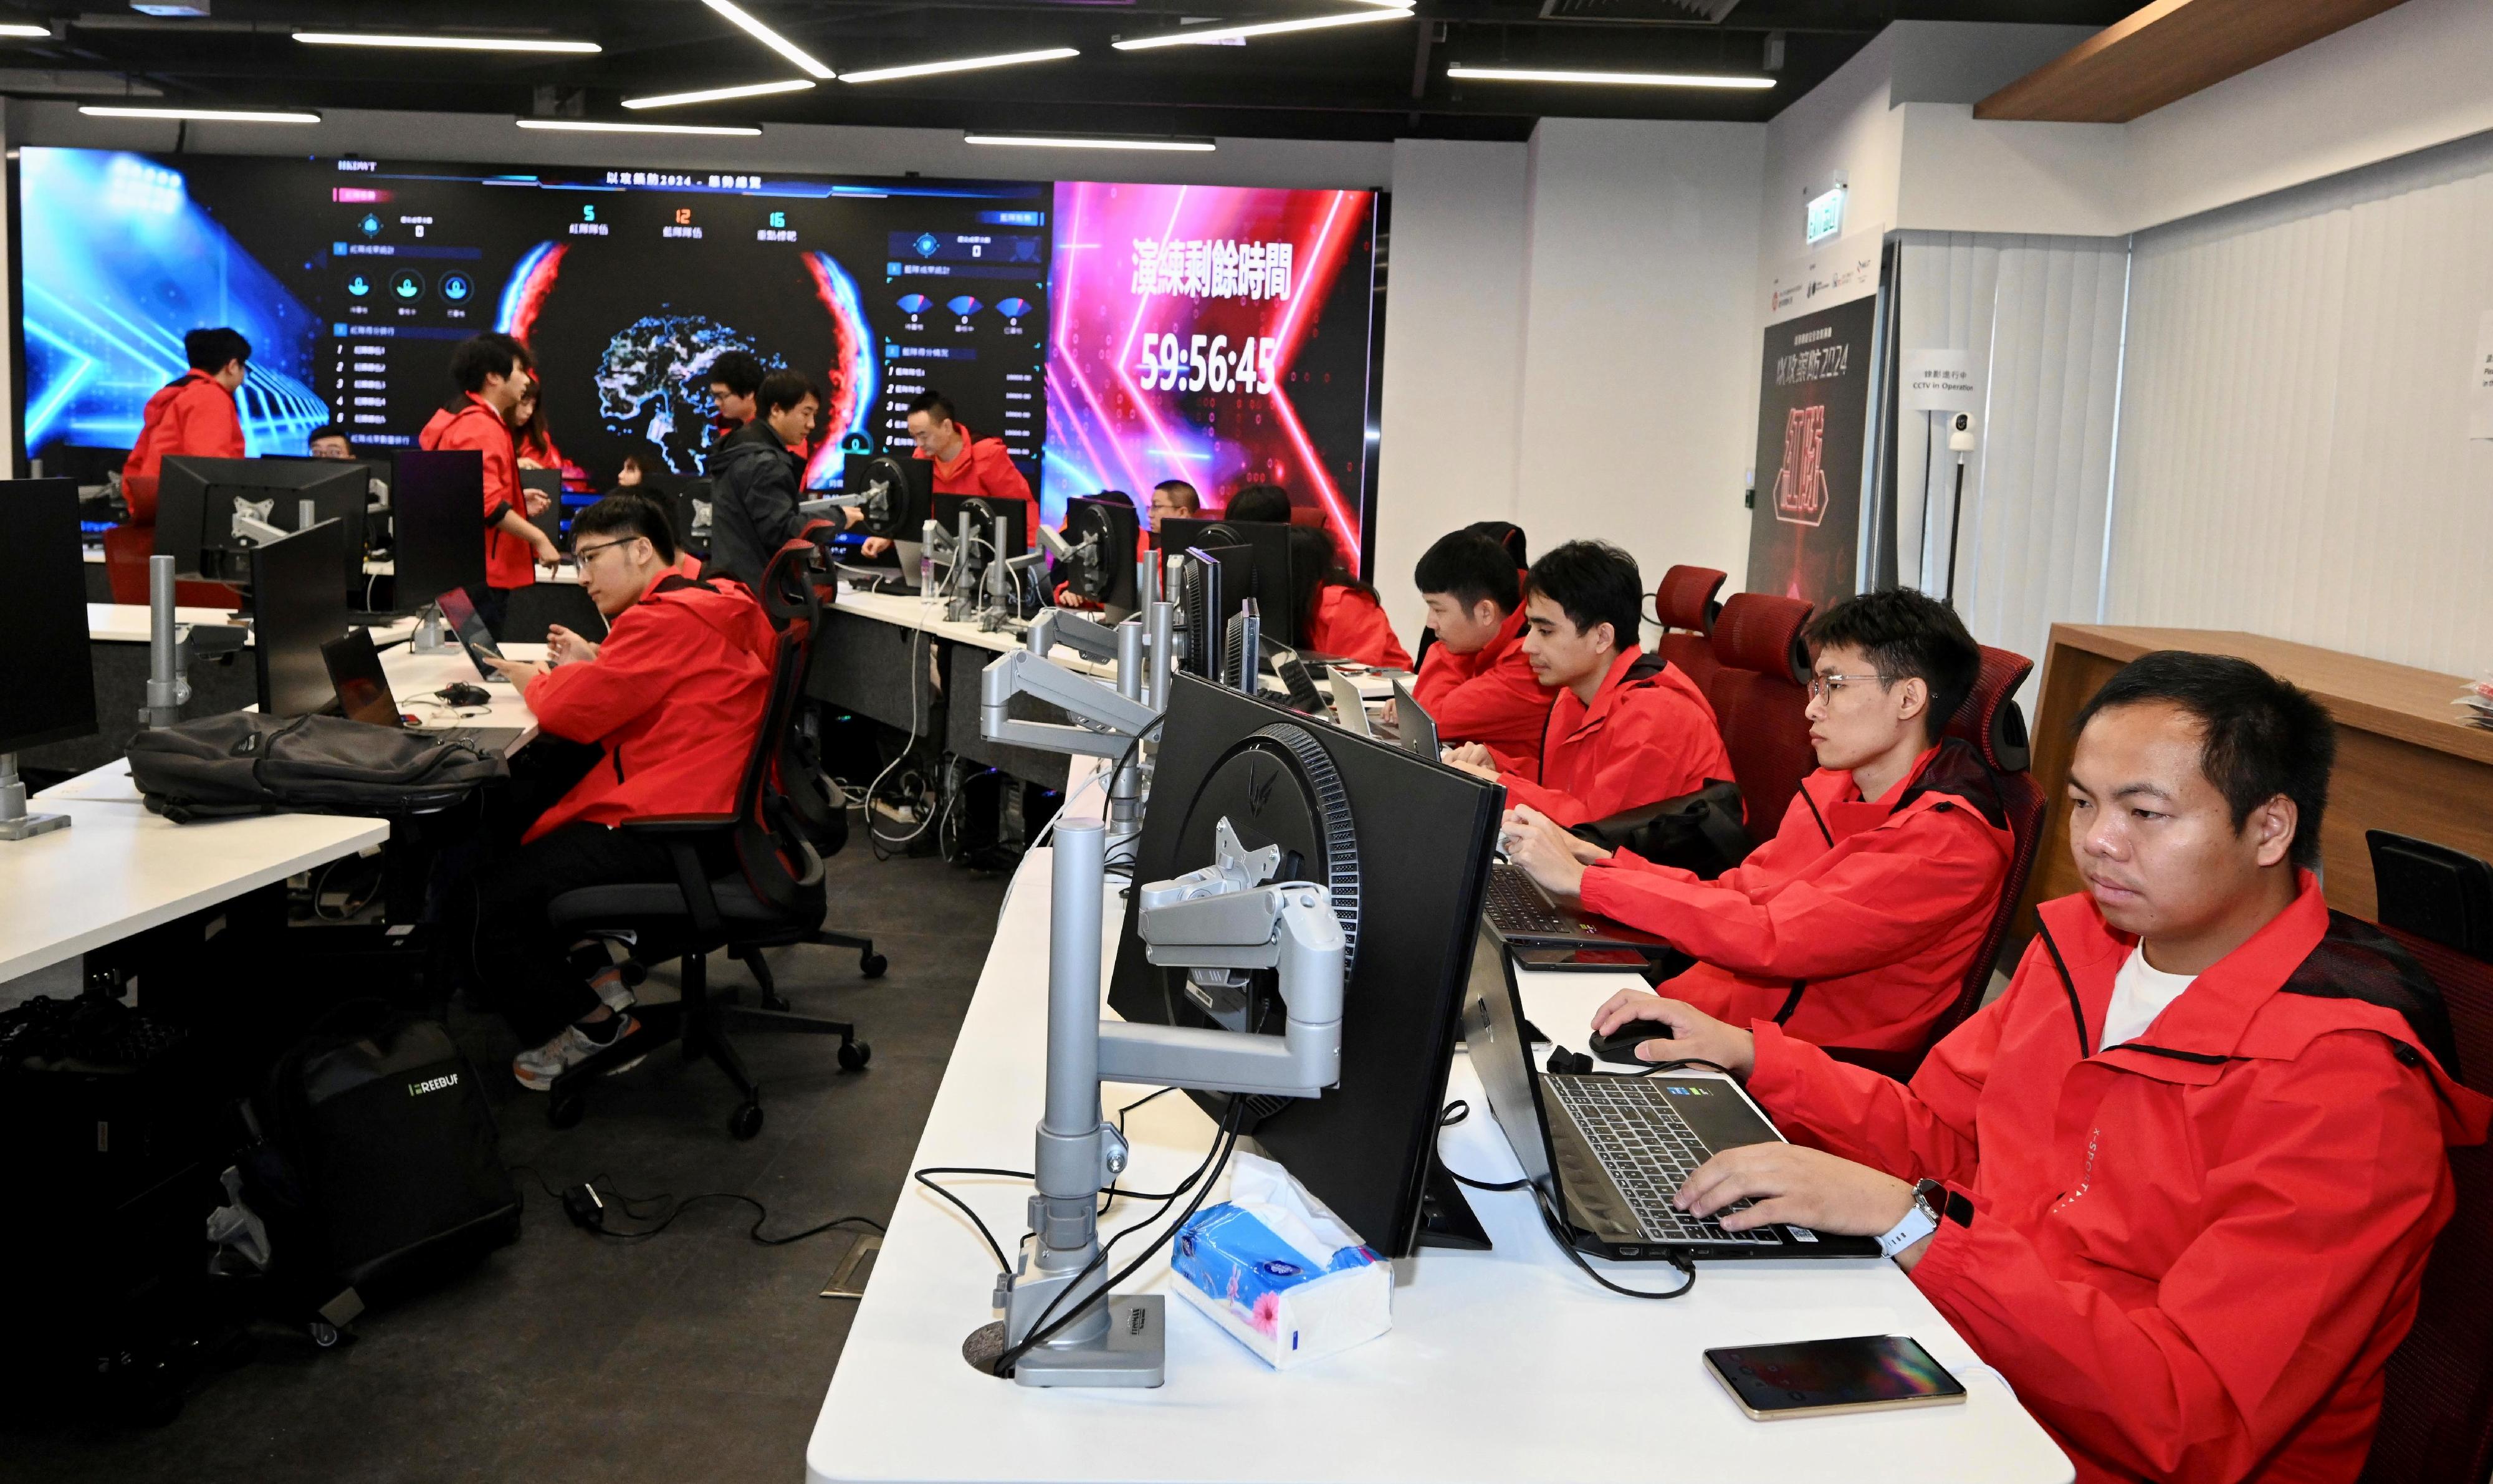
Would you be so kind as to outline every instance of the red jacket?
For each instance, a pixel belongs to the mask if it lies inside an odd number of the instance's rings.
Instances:
[[[1302,637],[1302,649],[1383,669],[1409,670],[1412,665],[1374,594],[1329,581],[1319,585],[1312,625]]]
[[[1528,804],[1566,828],[1695,792],[1710,779],[1730,780],[1733,774],[1712,707],[1699,688],[1678,668],[1632,648],[1618,656],[1588,709],[1569,687],[1558,687],[1544,733],[1538,782],[1514,772],[1500,773],[1509,804]]]
[[[1540,748],[1555,694],[1538,681],[1520,646],[1528,616],[1520,606],[1509,615],[1487,646],[1469,653],[1455,653],[1442,641],[1427,649],[1411,688],[1414,699],[1430,712],[1442,742],[1478,742],[1489,747],[1502,770],[1537,780]]]
[[[750,591],[736,582],[692,583],[670,571],[615,620],[594,659],[559,666],[529,683],[524,696],[540,728],[554,736],[604,745],[606,756],[532,825],[524,839],[531,841],[574,820],[608,825],[642,816],[730,811],[765,708],[771,681],[772,626]]]
[[[497,524],[504,511],[517,511],[526,517],[526,504],[519,486],[513,434],[501,415],[480,397],[470,392],[457,410],[438,409],[419,433],[418,445],[425,450],[478,450],[483,458],[483,514],[488,587],[506,589],[527,587],[535,582],[533,550],[527,543],[499,529]]]
[[[1001,439],[976,439],[966,424],[954,423],[962,440],[961,449],[951,461],[936,461],[921,447],[915,456],[934,463],[932,491],[936,494],[1017,500],[1033,504],[1025,519],[1025,529],[1037,518],[1036,505],[1026,478],[1009,457]]]
[[[123,488],[134,524],[153,524],[160,464],[167,455],[240,459],[247,453],[234,396],[209,373],[194,369],[155,392],[144,406],[141,428],[123,469]]]
[[[2134,941],[2107,927],[2088,896],[2061,897],[2039,908],[2044,928],[2004,995],[1942,1041],[1907,1088],[1764,1026],[1749,1088],[1790,1136],[1907,1179],[1937,1178],[1970,1198],[1969,1225],[1944,1220],[1911,1279],[2071,1456],[2081,1479],[2353,1481],[2361,1470],[2381,1402],[2383,1363],[2411,1326],[2428,1250],[2455,1204],[2445,1145],[2482,1142],[2493,1103],[2453,1081],[2390,1001],[2413,992],[2368,924],[2329,915],[2315,878],[2303,873],[2298,899],[2241,947],[2209,968],[2134,1043],[2095,1051],[2115,976]]]
[[[1951,740],[1922,754],[1908,774],[1877,801],[1863,801],[1849,772],[1817,771],[1803,780],[1775,836],[1712,883],[1623,851],[1586,870],[1581,893],[1587,908],[1670,938],[1700,963],[1668,982],[1662,991],[1737,1025],[1765,1019],[1812,1045],[1917,1050],[1959,991],[1992,920],[2015,847],[2002,803],[1988,772],[1966,743]]]

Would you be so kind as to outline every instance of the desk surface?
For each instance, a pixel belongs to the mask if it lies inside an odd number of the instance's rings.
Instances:
[[[1168,1384],[1153,1391],[1032,1390],[972,1372],[958,1354],[962,1338],[988,1318],[993,1261],[963,1219],[914,1185],[903,1195],[807,1448],[809,1481],[1375,1481],[1675,1479],[2069,1480],[2071,1465],[1897,1268],[1879,1259],[1704,1264],[1688,1297],[1651,1304],[1603,1293],[1577,1274],[1544,1233],[1525,1195],[1467,1193],[1498,1248],[1489,1254],[1428,1250],[1397,1265],[1392,1333],[1307,1368],[1274,1373],[1190,1306],[1169,1304]],[[991,954],[912,1165],[1022,1166],[1042,1101],[1049,851],[1026,856],[1006,905]],[[1699,1368],[1709,1346],[1866,1334],[1911,1334],[1968,1384],[1965,1407],[1756,1424]],[[1214,1129],[1186,1098],[1168,1096],[1130,1115],[1134,1184],[1163,1190],[1198,1163]],[[1448,1089],[1477,1111],[1442,1137],[1447,1164],[1480,1179],[1514,1178],[1518,1168],[1460,1055]],[[1626,976],[1534,976],[1526,993],[1534,1019],[1564,1039]],[[1006,1241],[1023,1229],[1026,1182],[956,1179],[952,1186]],[[1630,1285],[1666,1286],[1670,1270],[1603,1264]],[[1167,1269],[1156,1259],[1136,1280],[1161,1289]],[[1135,1100],[1144,1090],[1108,1087],[1108,1108]],[[1110,1229],[1136,1214],[1121,1205]]]
[[[149,606],[91,603],[85,606],[91,642],[148,644],[152,637],[152,618]],[[188,607],[175,608],[176,622],[199,626],[244,626],[246,646],[252,642],[247,625],[228,624],[236,615],[228,610]],[[376,644],[388,644],[410,637],[417,625],[414,617],[404,617],[369,625]]]
[[[387,840],[390,827],[382,820],[340,815],[285,814],[176,826],[146,809],[132,782],[125,758],[39,794],[31,806],[38,812],[68,812],[75,822],[68,829],[0,846],[0,980],[13,979]],[[405,709],[427,712],[405,699],[457,679],[474,680],[474,670],[463,651],[422,657],[395,650],[384,652],[383,666]],[[526,706],[506,685],[495,685],[488,714],[441,715],[443,724],[531,725]],[[511,646],[514,657],[537,657],[542,646]]]
[[[837,611],[870,618],[907,629],[921,629],[931,636],[1002,653],[1025,647],[1021,628],[983,630],[975,622],[948,621],[942,618],[943,604],[926,604],[917,596],[868,591],[844,587],[837,601]],[[1078,672],[1104,677],[1114,676],[1114,662],[1094,662],[1060,645],[1050,657]]]

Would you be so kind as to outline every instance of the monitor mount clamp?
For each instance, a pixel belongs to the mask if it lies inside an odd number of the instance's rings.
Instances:
[[[1152,1387],[1165,1379],[1165,1295],[1108,1294],[1097,1227],[1097,1195],[1126,1169],[1128,1146],[1101,1114],[1100,1082],[1115,1081],[1262,1096],[1310,1098],[1338,1083],[1346,940],[1325,887],[1309,882],[1275,883],[1280,849],[1246,850],[1225,816],[1216,824],[1214,863],[1137,892],[1137,926],[1151,963],[1223,982],[1259,970],[1276,971],[1287,1023],[1281,1036],[1104,1020],[1099,1016],[1105,832],[1098,820],[1066,821],[1057,827],[1053,863],[1045,1111],[1036,1135],[1036,1187],[1028,1210],[1035,1240],[1025,1245],[1019,1269],[998,1280],[997,1303],[1006,1317],[973,1336],[965,1351],[1019,1354],[1010,1374],[1029,1386]],[[1077,1315],[1033,1345],[1024,1343],[1063,1314]]]

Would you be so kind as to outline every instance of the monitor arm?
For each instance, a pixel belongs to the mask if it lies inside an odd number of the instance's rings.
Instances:
[[[1116,844],[1129,840],[1139,831],[1148,760],[1139,740],[1156,723],[1160,709],[1145,697],[1145,678],[1156,671],[1143,660],[1148,629],[1136,619],[1110,631],[1077,615],[1048,607],[1032,621],[1023,650],[1008,651],[987,665],[981,676],[980,731],[987,741],[1116,760],[1108,788],[1108,827]],[[1092,658],[1117,660],[1115,688],[1073,672],[1046,657],[1049,648],[1060,641]],[[1031,695],[1072,714],[1075,725],[1010,717],[1009,703],[1015,694]]]
[[[1036,1135],[1036,1187],[1028,1213],[1036,1239],[1025,1246],[1019,1269],[998,1280],[996,1301],[1006,1319],[981,1333],[1001,1353],[1023,1348],[1011,1375],[1032,1386],[1157,1386],[1165,1376],[1164,1295],[1108,1295],[1097,1227],[1097,1195],[1126,1170],[1128,1145],[1102,1116],[1099,1083],[1114,1080],[1273,1096],[1314,1097],[1338,1080],[1345,942],[1326,888],[1310,883],[1271,884],[1278,850],[1245,851],[1225,818],[1217,824],[1212,865],[1140,888],[1137,924],[1154,964],[1228,974],[1255,968],[1277,969],[1288,1023],[1282,1038],[1218,1030],[1133,1025],[1100,1016],[1105,831],[1098,821],[1066,821],[1057,826],[1053,862],[1045,1112]],[[1033,1346],[1024,1342],[1068,1314],[1076,1317]]]

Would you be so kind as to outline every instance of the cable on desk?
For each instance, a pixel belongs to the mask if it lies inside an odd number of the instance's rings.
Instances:
[[[912,1172],[912,1179],[958,1209],[971,1221],[1003,1271],[1011,1272],[1011,1265],[990,1228],[969,1205],[931,1177],[938,1175],[977,1175],[1027,1181],[1036,1178],[1032,1171],[981,1166],[928,1166]],[[1188,1193],[1204,1174],[1210,1157],[1173,1190],[1165,1193],[1131,1191],[1113,1184],[1103,1189],[1100,1214],[1104,1216],[1118,1198],[1159,1203],[1164,1210],[1167,1203]],[[1162,1088],[1118,1109],[1117,1120],[1121,1135],[1126,1113],[1176,1089]]]
[[[1637,1289],[1614,1283],[1592,1268],[1571,1239],[1547,1192],[1527,1177],[1504,1182],[1482,1181],[1462,1174],[1446,1165],[1440,1153],[1438,1166],[1460,1186],[1491,1193],[1530,1191],[1545,1230],[1564,1255],[1585,1275],[1605,1289],[1629,1297],[1651,1300],[1666,1300],[1683,1296],[1693,1288],[1697,1273],[1692,1260],[1667,1252],[1664,1257],[1686,1276],[1676,1288],[1660,1291]],[[1444,1106],[1439,1121],[1440,1130],[1460,1123],[1469,1115],[1468,1102],[1457,1098]],[[1713,1065],[1693,1061],[1679,1065]],[[1660,1064],[1652,1070],[1665,1070]]]

